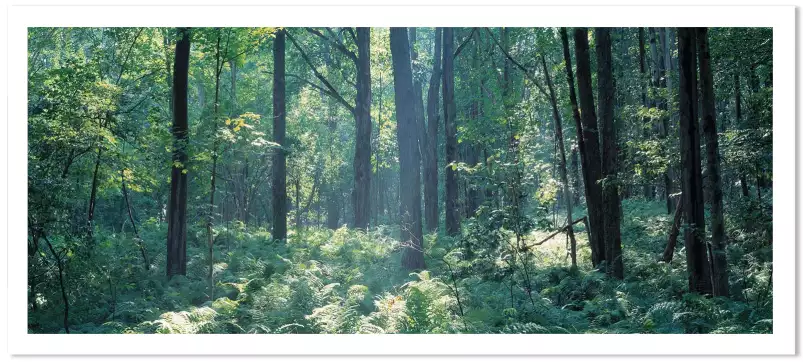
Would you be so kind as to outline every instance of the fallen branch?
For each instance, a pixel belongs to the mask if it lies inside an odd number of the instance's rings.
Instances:
[[[544,239],[534,244],[528,245],[523,246],[519,251],[526,251],[535,246],[541,245],[551,239],[555,236],[567,230],[571,226],[580,222],[586,220],[587,216],[584,216],[575,220],[571,224],[567,225],[560,229],[554,232]]]

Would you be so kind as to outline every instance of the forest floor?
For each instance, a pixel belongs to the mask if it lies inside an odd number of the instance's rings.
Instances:
[[[115,264],[97,267],[97,273],[66,281],[72,288],[70,311],[71,333],[772,333],[771,247],[757,234],[740,234],[729,247],[732,298],[711,298],[686,293],[685,258],[681,240],[672,263],[659,262],[672,220],[661,203],[625,200],[622,229],[625,280],[613,280],[590,268],[590,252],[582,222],[577,227],[579,269],[571,268],[564,233],[518,257],[519,269],[509,269],[510,254],[474,256],[475,260],[454,257],[459,247],[453,239],[433,234],[425,238],[425,253],[428,271],[409,273],[400,269],[401,249],[393,227],[380,227],[365,234],[344,227],[338,230],[312,228],[290,235],[286,245],[271,242],[269,230],[245,228],[242,224],[217,229],[213,272],[215,287],[210,297],[208,257],[202,226],[191,227],[187,274],[165,282],[163,242],[167,225],[151,220],[144,224],[140,233],[152,258],[147,272],[129,235],[106,234],[97,253],[109,253]],[[41,299],[38,311],[29,313],[29,333],[63,333],[61,302]],[[554,231],[541,229],[526,236],[528,244],[542,240]],[[98,285],[93,290],[80,285]]]

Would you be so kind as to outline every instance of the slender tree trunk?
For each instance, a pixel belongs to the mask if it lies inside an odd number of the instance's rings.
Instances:
[[[214,235],[213,228],[216,190],[217,170],[217,163],[219,155],[219,144],[217,134],[218,129],[220,76],[222,69],[222,64],[220,48],[221,36],[219,27],[217,30],[215,61],[216,59],[215,70],[215,92],[213,108],[213,136],[212,167],[210,177],[210,197],[208,207],[207,223],[206,227],[207,237],[207,252],[209,260],[208,277],[210,285],[210,300],[214,299],[214,284],[213,277],[214,255],[213,251],[214,239]]]
[[[94,229],[94,214],[96,203],[96,199],[98,184],[99,168],[101,160],[102,154],[102,147],[98,146],[97,154],[95,162],[93,175],[91,189],[88,211],[87,225],[87,229],[88,235],[91,241],[93,235]]]
[[[367,229],[370,215],[371,153],[371,118],[370,114],[371,102],[370,42],[370,28],[357,28],[357,45],[358,49],[357,72],[357,95],[355,111],[356,129],[354,172],[355,177],[354,192],[354,213],[355,227],[361,229]]]
[[[276,33],[273,50],[274,61],[273,82],[273,141],[282,147],[276,150],[273,156],[272,202],[273,206],[273,227],[272,236],[275,241],[285,241],[287,237],[287,188],[286,165],[286,143],[285,139],[286,131],[286,95],[285,64],[286,30],[282,29]]]
[[[723,198],[721,186],[718,137],[716,123],[715,97],[708,39],[708,28],[698,28],[696,33],[699,50],[700,85],[702,100],[702,115],[703,129],[706,141],[707,175],[709,179],[708,185],[710,189],[711,201],[711,229],[712,237],[711,241],[712,283],[714,296],[729,296],[727,261],[725,249],[725,237],[723,207]]]
[[[146,270],[149,270],[150,266],[147,257],[145,249],[141,239],[139,235],[133,215],[132,207],[129,199],[128,194],[127,188],[125,182],[125,169],[121,169],[121,189],[126,205],[127,213],[132,226],[137,243],[137,245],[140,250],[143,260],[144,265]]]
[[[401,220],[401,241],[407,246],[402,261],[403,267],[408,270],[420,270],[424,268],[421,208],[420,164],[417,135],[419,130],[416,120],[415,103],[416,102],[411,65],[410,48],[406,28],[390,28],[390,43],[393,67],[396,111],[398,124],[397,133],[399,152],[401,202],[400,206]]]
[[[687,268],[689,275],[689,288],[690,292],[709,294],[712,288],[707,250],[704,240],[705,230],[701,168],[700,145],[700,135],[697,116],[697,69],[695,32],[694,28],[678,28],[678,48],[680,69],[680,87],[679,94],[680,116],[680,129],[683,199],[684,218],[689,227],[684,233],[684,241],[687,257]]]
[[[585,147],[585,143],[583,139],[583,127],[575,90],[574,79],[569,43],[566,28],[561,28],[560,32],[563,45],[563,53],[566,66],[568,88],[569,88],[570,101],[572,106],[572,113],[575,123],[577,147],[577,152],[580,156],[581,172],[584,194],[588,202],[590,186],[588,175],[588,162]],[[577,198],[579,204],[579,195]]]
[[[446,148],[445,146],[446,160],[445,210],[446,218],[446,231],[448,235],[457,235],[460,233],[458,197],[458,190],[456,165],[457,159],[457,145],[455,113],[456,112],[454,90],[454,61],[453,57],[454,39],[453,28],[443,28],[443,87],[444,109],[444,120],[446,140]]]
[[[439,89],[441,76],[442,42],[443,28],[436,28],[434,45],[432,74],[430,78],[427,101],[427,145],[424,169],[424,188],[425,208],[426,230],[431,233],[437,229],[439,221],[438,198],[438,168],[437,137],[439,126]]]
[[[661,103],[661,109],[667,113],[662,118],[662,124],[661,135],[662,139],[667,139],[669,134],[670,122],[669,108],[673,100],[672,94],[673,86],[671,76],[672,63],[669,42],[668,28],[659,28],[660,39],[662,46],[662,58],[661,56],[662,66],[660,76],[662,80],[662,87],[666,93],[666,97]],[[664,188],[664,197],[667,209],[667,215],[673,212],[674,205],[670,196],[673,191],[672,178],[673,180],[673,166],[669,164],[663,174]]]
[[[621,222],[621,210],[617,172],[618,166],[618,157],[616,129],[614,123],[614,99],[615,91],[614,86],[610,28],[596,28],[595,34],[598,75],[598,92],[599,110],[598,115],[602,124],[602,151],[603,195],[605,255],[608,264],[607,273],[618,279],[623,279],[623,264],[620,226]]]
[[[66,291],[63,260],[61,258],[55,251],[52,245],[47,236],[43,235],[49,249],[54,258],[56,259],[59,279],[59,283],[62,296],[62,300],[64,305],[63,324],[66,334],[70,334],[69,327],[69,302],[68,297]]]
[[[547,82],[552,109],[555,133],[558,145],[559,153],[559,168],[567,216],[567,225],[566,229],[570,242],[570,253],[573,268],[577,266],[577,262],[576,241],[573,230],[572,201],[572,195],[570,189],[568,178],[567,166],[561,117],[553,86],[544,57],[541,55],[541,60]]]
[[[736,127],[742,127],[742,114],[741,91],[741,86],[740,81],[739,70],[737,69],[734,75],[734,85],[736,117]],[[746,175],[743,171],[739,176],[740,185],[741,185],[742,196],[746,198],[749,197],[749,187],[747,183],[747,179]]]
[[[173,86],[173,100],[174,104],[172,133],[174,138],[172,162],[171,191],[168,208],[167,272],[168,279],[175,275],[185,275],[187,262],[186,251],[187,221],[187,187],[188,183],[187,154],[188,141],[187,103],[190,42],[190,30],[186,28],[178,28],[179,39],[176,44]]]
[[[604,214],[601,185],[599,183],[602,177],[599,137],[592,87],[588,41],[588,28],[576,28],[574,33],[577,62],[577,74],[580,106],[582,111],[581,116],[583,127],[583,139],[585,147],[588,175],[587,187],[588,191],[587,200],[589,221],[591,230],[591,238],[592,262],[595,267],[606,259],[605,250],[605,243]]]

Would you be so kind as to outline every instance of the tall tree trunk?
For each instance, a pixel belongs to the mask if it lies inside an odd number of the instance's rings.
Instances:
[[[354,168],[355,181],[354,188],[354,213],[355,227],[361,229],[367,229],[370,213],[371,147],[371,130],[372,126],[370,113],[371,103],[370,42],[370,28],[357,28],[357,45],[358,49],[357,70],[357,95],[355,111],[356,131]]]
[[[206,227],[207,237],[207,251],[209,260],[208,277],[210,285],[210,300],[214,298],[214,286],[213,277],[214,255],[213,251],[214,239],[214,233],[213,229],[215,206],[217,166],[219,148],[219,144],[217,134],[218,129],[220,76],[222,69],[222,65],[220,45],[221,39],[221,30],[219,27],[217,31],[215,59],[216,60],[215,69],[215,92],[213,108],[213,136],[212,167],[210,177],[210,197],[208,207],[207,223]]]
[[[474,217],[481,202],[481,197],[480,186],[467,177],[465,178],[466,196],[466,218]],[[471,80],[470,90],[474,95],[469,106],[469,119],[472,124],[478,124],[481,112],[482,86],[481,80]],[[470,167],[476,167],[479,162],[478,145],[473,139],[465,143],[465,163]],[[477,73],[481,72],[480,67],[480,44],[479,32],[472,32],[474,44],[471,67],[472,71]]]
[[[583,126],[582,131],[587,163],[586,164],[588,181],[587,186],[588,193],[587,198],[588,212],[591,234],[592,263],[596,267],[605,260],[604,213],[602,201],[602,189],[599,183],[602,177],[599,137],[592,87],[587,28],[575,28],[574,34],[575,42],[575,52],[577,60],[577,74],[580,106],[582,111],[581,118]]]
[[[666,97],[661,101],[661,109],[667,113],[662,116],[661,138],[664,139],[668,138],[670,126],[670,121],[669,106],[673,103],[672,94],[673,87],[671,78],[672,58],[670,51],[669,40],[669,30],[666,28],[659,28],[660,39],[662,46],[662,55],[661,59],[662,65],[660,76],[662,80],[662,87],[666,93]],[[673,188],[672,182],[673,176],[673,166],[669,164],[663,174],[664,188],[664,197],[668,214],[673,213],[674,204],[671,199],[670,195],[672,194]]]
[[[179,38],[175,48],[173,79],[173,124],[172,131],[174,139],[172,160],[171,191],[168,207],[167,272],[168,279],[175,275],[185,275],[187,262],[186,251],[187,221],[187,199],[188,171],[187,167],[188,127],[188,108],[187,103],[190,44],[190,30],[186,28],[181,28],[177,30]]]
[[[426,231],[431,232],[436,230],[439,222],[438,201],[438,168],[437,137],[439,126],[439,90],[441,75],[441,69],[442,49],[441,49],[443,29],[439,27],[435,29],[435,38],[434,45],[432,74],[430,79],[427,100],[427,145],[424,169],[424,189],[425,209]]]
[[[690,292],[709,294],[712,288],[707,250],[704,242],[705,230],[701,168],[700,143],[700,135],[697,114],[697,72],[695,32],[694,28],[678,28],[678,45],[680,80],[679,96],[680,114],[680,131],[682,178],[682,191],[684,218],[689,227],[684,233],[684,241],[687,257],[687,268],[689,275],[689,288]]]
[[[286,132],[286,93],[285,64],[286,30],[282,29],[276,33],[273,50],[274,61],[273,82],[273,141],[282,147],[276,150],[273,156],[272,202],[273,206],[273,227],[272,236],[275,241],[284,241],[287,237],[287,195],[286,162],[285,138]]]
[[[448,235],[457,235],[460,233],[458,197],[458,190],[456,165],[457,161],[457,145],[455,112],[456,112],[454,89],[454,60],[453,56],[454,40],[454,28],[443,28],[443,77],[444,121],[446,141],[445,149],[446,157],[445,213],[446,215],[446,231]]]
[[[595,34],[598,75],[598,94],[599,110],[598,115],[602,124],[602,153],[603,195],[605,258],[608,262],[607,273],[618,279],[623,279],[623,266],[620,223],[621,225],[621,208],[618,187],[619,182],[617,173],[618,163],[616,129],[614,123],[614,99],[615,91],[614,86],[610,28],[596,28]]]
[[[399,151],[400,182],[401,202],[400,206],[401,220],[401,240],[406,246],[402,262],[403,267],[408,270],[422,270],[425,266],[423,256],[423,242],[421,212],[420,163],[417,137],[419,130],[416,120],[416,93],[413,87],[413,78],[411,66],[410,46],[406,28],[390,28],[390,46],[392,59],[397,121],[397,136]]]
[[[541,60],[547,82],[552,109],[555,134],[557,140],[559,152],[559,166],[561,181],[563,188],[563,194],[566,208],[567,218],[567,225],[566,229],[569,237],[572,266],[577,267],[577,262],[576,241],[572,225],[574,220],[572,214],[572,197],[569,185],[564,141],[560,111],[557,102],[552,81],[549,75],[548,69],[545,60],[541,55]]]
[[[702,101],[702,115],[703,129],[706,141],[707,175],[709,179],[707,184],[710,188],[711,202],[711,231],[712,235],[711,244],[712,289],[715,296],[729,296],[727,261],[725,249],[725,239],[723,208],[723,198],[721,186],[720,171],[719,148],[716,121],[715,99],[708,38],[708,28],[698,28],[696,33],[699,50],[700,86]]]
[[[577,150],[580,156],[581,172],[583,187],[583,191],[588,203],[590,187],[588,175],[588,162],[585,147],[585,143],[583,139],[583,127],[575,90],[574,79],[569,43],[566,28],[561,28],[560,32],[563,45],[563,53],[566,66],[568,88],[569,88],[570,101],[572,106],[572,113],[575,123]],[[579,195],[577,198],[579,203]]]

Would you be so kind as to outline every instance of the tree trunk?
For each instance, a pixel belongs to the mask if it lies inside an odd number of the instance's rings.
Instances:
[[[570,101],[572,106],[572,113],[575,123],[577,147],[577,152],[580,156],[581,172],[584,194],[588,202],[589,197],[589,193],[588,162],[585,147],[585,143],[583,139],[583,127],[575,90],[574,79],[570,50],[566,28],[561,28],[560,32],[563,45],[563,53],[566,66],[568,88],[569,88]],[[577,199],[579,203],[579,195]]]
[[[172,160],[171,189],[168,207],[167,273],[168,279],[175,275],[185,275],[187,262],[186,251],[187,221],[187,199],[188,171],[187,167],[188,127],[188,108],[187,103],[190,44],[190,30],[186,28],[178,28],[179,39],[175,48],[173,79],[173,124],[172,131],[174,139]]]
[[[287,192],[285,139],[286,131],[286,97],[285,64],[286,30],[282,29],[276,33],[273,50],[274,61],[273,82],[273,141],[283,148],[276,149],[273,158],[272,202],[273,206],[273,227],[272,236],[275,241],[285,241],[287,237]]]
[[[662,124],[661,135],[662,139],[668,138],[670,126],[670,122],[669,107],[672,103],[672,91],[673,87],[671,77],[671,55],[670,51],[668,29],[666,28],[659,28],[660,39],[662,46],[662,55],[661,59],[662,63],[661,73],[662,85],[666,93],[666,97],[661,103],[661,107],[666,113],[662,118]],[[673,170],[671,163],[663,173],[664,189],[664,197],[668,214],[672,214],[674,205],[670,196],[673,190],[672,180]]]
[[[402,262],[403,267],[408,270],[420,270],[424,268],[421,210],[420,164],[417,135],[419,130],[416,120],[416,93],[413,87],[413,78],[411,66],[410,47],[406,28],[390,28],[390,42],[394,79],[395,100],[397,120],[397,136],[399,151],[400,182],[401,200],[400,208],[401,220],[401,242],[406,246]]]
[[[135,239],[137,241],[137,245],[140,250],[143,260],[144,265],[146,270],[149,270],[150,266],[147,257],[145,249],[141,239],[139,235],[133,215],[132,207],[128,195],[127,188],[125,182],[125,169],[121,169],[121,191],[123,195],[126,206],[128,216],[133,228]]]
[[[93,235],[94,227],[94,214],[96,203],[96,198],[98,185],[99,167],[101,161],[102,151],[102,147],[98,146],[97,154],[95,162],[93,175],[91,189],[88,211],[87,226],[87,232],[91,241]]]
[[[570,242],[570,253],[573,268],[577,266],[576,240],[574,234],[572,223],[573,223],[572,208],[572,196],[569,185],[564,140],[562,128],[562,123],[559,109],[553,86],[544,57],[541,55],[541,60],[547,82],[552,109],[555,134],[557,140],[559,152],[559,168],[567,216],[567,225],[566,229]]]
[[[219,144],[217,136],[218,127],[220,78],[223,63],[221,59],[220,43],[221,39],[220,32],[221,31],[218,27],[217,31],[215,59],[216,60],[215,69],[215,92],[213,108],[213,135],[212,167],[210,177],[210,197],[208,207],[207,223],[206,227],[207,237],[207,250],[209,261],[208,277],[210,285],[210,299],[214,299],[214,286],[213,277],[214,255],[213,251],[214,239],[214,235],[213,228],[216,190],[217,170],[217,165],[219,148]]]
[[[592,87],[588,41],[588,28],[576,28],[574,33],[577,62],[577,74],[580,106],[582,110],[581,117],[583,128],[583,139],[585,147],[588,175],[587,189],[588,191],[587,200],[589,221],[591,230],[591,237],[592,263],[596,267],[606,259],[605,252],[604,223],[602,197],[602,188],[598,181],[602,179],[601,160],[599,138]]]
[[[708,39],[708,28],[698,28],[696,33],[699,50],[700,85],[702,101],[702,115],[703,129],[706,141],[707,172],[709,192],[711,196],[711,231],[712,235],[711,246],[712,289],[715,296],[729,296],[727,261],[725,247],[725,237],[723,209],[723,198],[721,186],[718,137],[716,123],[715,97]]]
[[[697,72],[695,30],[691,28],[678,28],[678,48],[680,71],[679,103],[680,107],[680,131],[682,178],[682,191],[684,218],[689,227],[684,233],[684,241],[687,257],[687,268],[689,275],[689,288],[690,292],[709,294],[712,289],[707,251],[704,240],[705,230],[701,168],[700,143],[700,135],[697,116]]]
[[[614,123],[614,97],[615,93],[612,70],[612,57],[610,28],[596,28],[595,34],[598,75],[598,94],[599,110],[598,115],[602,124],[602,153],[603,195],[605,258],[608,262],[607,274],[619,279],[623,279],[623,266],[620,223],[621,225],[621,208],[618,187],[619,182],[617,173],[618,163],[616,129]]]
[[[370,213],[371,155],[371,130],[372,126],[370,113],[371,103],[370,43],[370,28],[357,28],[357,44],[358,50],[357,71],[357,91],[355,112],[356,128],[354,171],[355,179],[353,200],[354,204],[354,213],[355,227],[361,229],[367,229]]]
[[[736,117],[736,127],[742,127],[742,113],[741,94],[741,90],[740,77],[737,69],[734,75],[734,85]],[[749,187],[747,183],[747,179],[746,175],[743,171],[739,176],[740,185],[741,185],[742,196],[746,198],[749,197]]]
[[[666,248],[665,249],[661,260],[667,263],[672,261],[677,242],[678,234],[679,236],[680,223],[682,216],[682,198],[678,196],[678,201],[677,201],[672,225],[670,231]]]
[[[439,90],[441,74],[441,70],[442,48],[441,50],[443,28],[436,28],[434,45],[432,74],[430,78],[427,101],[427,145],[424,169],[424,189],[425,209],[426,231],[431,232],[436,230],[439,222],[438,199],[438,170],[437,137],[439,126]]]
[[[456,108],[455,106],[454,83],[454,60],[453,56],[454,40],[453,28],[443,28],[443,87],[444,109],[444,121],[446,141],[445,149],[446,157],[445,213],[446,215],[446,231],[448,235],[452,236],[460,234],[458,196],[458,190],[456,165],[457,161],[457,143],[455,117]]]

